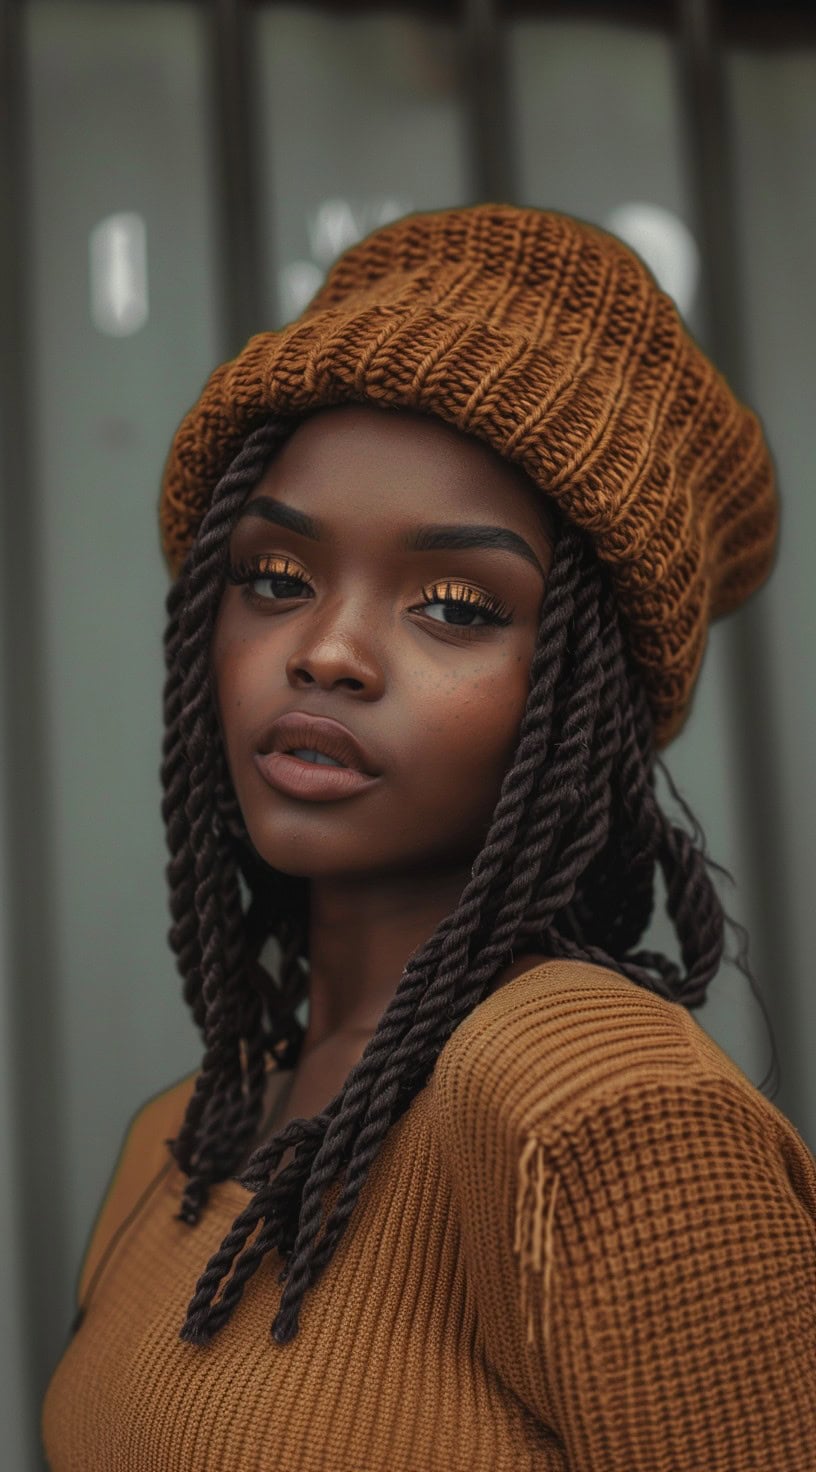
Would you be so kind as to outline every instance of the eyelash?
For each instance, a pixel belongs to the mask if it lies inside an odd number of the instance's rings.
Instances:
[[[493,594],[482,593],[461,582],[446,580],[421,589],[428,605],[441,603],[449,607],[470,608],[485,616],[489,625],[504,626],[511,622],[510,608]],[[268,605],[276,601],[285,601],[285,597],[278,599],[263,598],[251,591],[251,583],[262,579],[277,582],[293,583],[301,587],[312,587],[311,583],[299,573],[289,570],[295,566],[288,558],[262,558],[243,560],[229,567],[226,577],[229,584],[245,586],[245,597],[250,603]],[[447,628],[454,628],[466,634],[478,632],[485,625],[443,624]],[[465,596],[453,597],[451,588],[465,589]],[[444,587],[446,592],[440,597],[438,592]]]

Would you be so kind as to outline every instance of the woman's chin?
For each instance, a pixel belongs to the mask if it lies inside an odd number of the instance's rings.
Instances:
[[[313,837],[292,834],[283,836],[277,833],[273,842],[267,834],[255,833],[248,827],[248,834],[255,853],[262,862],[277,873],[293,879],[345,879],[372,873],[372,851],[357,842],[352,851],[332,843],[326,834]]]

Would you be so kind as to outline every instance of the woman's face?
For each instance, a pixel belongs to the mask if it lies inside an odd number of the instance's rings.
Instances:
[[[227,583],[218,612],[212,648],[213,680],[229,769],[251,842],[268,865],[293,876],[428,879],[469,868],[483,843],[515,746],[529,688],[529,673],[552,548],[549,517],[529,480],[482,444],[429,417],[350,405],[320,411],[296,428],[250,494],[233,526],[229,546],[231,570],[250,581]],[[351,795],[309,801],[271,787],[259,763],[272,721],[289,712],[332,719],[347,727],[363,749],[375,780]],[[479,537],[493,536],[494,546],[469,545]],[[453,531],[462,545],[437,545]]]

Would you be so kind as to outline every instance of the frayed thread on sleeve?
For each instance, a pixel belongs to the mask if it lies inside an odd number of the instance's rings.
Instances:
[[[513,1250],[519,1259],[520,1281],[520,1310],[522,1322],[526,1324],[528,1345],[535,1344],[535,1306],[538,1299],[544,1348],[548,1353],[550,1346],[550,1314],[554,1245],[554,1213],[559,1181],[557,1173],[551,1173],[548,1190],[547,1167],[542,1143],[534,1134],[524,1139],[518,1162],[516,1206]],[[533,1274],[540,1280],[534,1293]]]

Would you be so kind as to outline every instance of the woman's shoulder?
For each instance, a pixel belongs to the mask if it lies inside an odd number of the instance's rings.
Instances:
[[[431,1081],[430,1104],[436,1136],[450,1175],[467,1194],[470,1208],[486,1180],[493,1192],[527,1202],[533,1171],[547,1168],[569,1181],[590,1180],[612,1161],[620,1174],[620,1188],[647,1196],[664,1166],[677,1184],[682,1173],[688,1189],[687,1206],[703,1179],[722,1200],[732,1188],[750,1192],[761,1175],[761,1189],[784,1195],[793,1212],[802,1211],[811,1246],[816,1222],[816,1158],[792,1122],[707,1035],[686,1007],[646,990],[613,970],[577,961],[544,959],[500,986],[459,1025],[441,1051]]]
[[[669,1065],[675,1060],[687,1065],[697,1039],[689,1029],[687,1009],[639,986],[615,970],[587,962],[533,955],[507,968],[489,995],[460,1023],[443,1050],[445,1063],[456,1070],[475,1066],[478,1058],[489,1068],[500,1058],[515,1079],[539,1075],[545,1061],[550,1090],[566,1086],[577,1065],[585,1087],[596,1074],[602,1079],[610,1065],[619,1073],[622,1066],[653,1066],[659,1057]]]
[[[165,1141],[177,1135],[195,1084],[197,1069],[153,1095],[138,1107],[126,1128],[120,1150],[94,1223],[78,1279],[78,1298],[81,1303],[98,1262],[115,1232],[135,1208],[152,1181],[172,1161]]]
[[[441,1052],[433,1076],[438,1106],[460,1118],[471,1109],[502,1115],[503,1123],[524,1133],[545,1124],[563,1127],[611,1097],[667,1098],[672,1088],[708,1087],[792,1128],[787,1120],[704,1030],[687,1008],[642,987],[612,969],[587,962],[535,956],[532,966],[508,968],[497,987],[455,1030]]]

